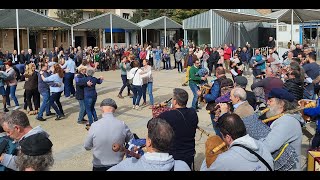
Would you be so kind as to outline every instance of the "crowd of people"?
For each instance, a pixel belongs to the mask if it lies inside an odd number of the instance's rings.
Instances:
[[[262,52],[258,49],[253,50],[248,43],[243,47],[236,48],[231,44],[218,47],[196,47],[192,43],[185,45],[180,39],[172,49],[138,45],[127,47],[108,47],[100,49],[96,47],[74,48],[71,45],[67,51],[57,47],[49,53],[44,49],[35,57],[29,49],[27,55],[14,53],[0,54],[4,68],[0,72],[0,92],[3,98],[4,114],[0,116],[2,130],[21,147],[15,155],[2,152],[0,159],[1,165],[13,170],[46,170],[53,165],[52,150],[52,143],[45,132],[39,127],[31,128],[27,115],[36,115],[36,120],[45,121],[43,115],[44,111],[47,116],[56,115],[56,120],[62,120],[65,116],[60,100],[63,91],[66,98],[74,97],[78,100],[80,109],[77,124],[86,124],[88,134],[83,147],[93,152],[93,171],[134,171],[138,170],[177,171],[187,171],[194,170],[195,148],[195,136],[199,121],[197,113],[203,108],[210,112],[208,117],[212,121],[213,130],[228,149],[219,154],[214,162],[208,164],[205,157],[199,170],[203,171],[282,171],[301,170],[301,162],[302,128],[306,123],[297,109],[303,100],[314,101],[319,98],[320,68],[316,61],[316,54],[312,48],[295,44],[280,59],[273,38],[269,38],[268,52]],[[164,70],[177,69],[179,73],[186,72],[186,78],[182,85],[189,86],[193,96],[189,96],[186,90],[179,88],[173,89],[170,109],[151,119],[146,126],[147,132],[144,154],[141,158],[133,157],[124,159],[124,152],[116,152],[111,149],[113,143],[125,144],[136,138],[127,125],[113,115],[118,107],[114,99],[108,98],[101,101],[102,118],[98,119],[95,107],[97,100],[96,84],[103,84],[104,77],[94,77],[94,72],[119,69],[122,85],[117,97],[121,99],[125,98],[123,91],[127,88],[127,97],[132,98],[132,108],[139,111],[144,105],[154,109],[152,70],[159,71],[162,60]],[[317,123],[316,133],[310,148],[316,148],[320,146],[319,108],[320,98],[316,107],[304,109],[304,114],[312,117]],[[15,93],[17,85],[24,80],[24,112],[19,110],[20,106]],[[10,104],[10,96],[16,105],[10,113],[7,108]],[[269,122],[262,121],[267,118],[272,118],[281,114],[277,119]],[[248,88],[248,77],[253,77],[253,84]],[[211,87],[205,94],[202,90],[204,85]],[[192,107],[187,107],[188,99],[192,99]],[[199,97],[205,101],[206,107],[199,102]],[[265,115],[259,112],[267,108]],[[146,98],[147,91],[149,96],[149,104]],[[51,106],[56,113],[50,113]],[[88,115],[88,122],[83,118]],[[40,94],[43,98],[40,105]],[[175,63],[172,69],[171,61]],[[39,161],[46,162],[39,165]]]

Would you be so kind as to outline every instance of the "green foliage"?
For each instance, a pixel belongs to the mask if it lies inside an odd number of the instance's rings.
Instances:
[[[59,19],[69,24],[74,24],[79,22],[83,20],[83,10],[77,9],[59,9],[56,13]]]

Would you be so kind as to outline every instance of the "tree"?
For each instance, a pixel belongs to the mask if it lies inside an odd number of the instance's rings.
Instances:
[[[145,18],[146,16],[146,9],[136,9],[136,11],[132,14],[134,15],[130,18],[130,22],[131,21],[135,23],[137,23],[147,18]]]
[[[207,11],[210,9],[175,9],[172,14],[171,18],[175,21],[181,24],[183,20],[196,15]]]
[[[56,13],[59,19],[69,24],[74,24],[79,22],[83,20],[83,10],[79,9],[61,9],[56,12]]]

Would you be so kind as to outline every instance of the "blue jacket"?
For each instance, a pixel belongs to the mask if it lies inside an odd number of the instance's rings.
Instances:
[[[210,94],[206,94],[204,97],[205,101],[207,102],[211,102],[216,100],[220,95],[220,83],[219,85],[218,81],[215,81],[213,85],[212,86],[211,91],[210,89]]]
[[[87,98],[92,98],[97,97],[96,87],[95,89],[96,84],[101,84],[102,82],[102,80],[95,77],[89,76],[88,77],[80,78],[78,78],[78,82],[76,79],[76,83],[81,83],[79,84],[86,83],[89,81],[91,81],[93,84],[89,87],[90,86],[86,86],[84,89],[84,97]]]
[[[316,131],[318,134],[320,131],[320,98],[318,98],[317,103],[317,107],[313,108],[308,108],[304,109],[304,114],[308,116],[316,117],[317,121],[316,119],[316,126],[317,124]]]

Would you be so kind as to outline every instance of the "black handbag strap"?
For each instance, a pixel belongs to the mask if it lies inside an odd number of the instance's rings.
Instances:
[[[269,164],[258,154],[249,148],[243,145],[239,144],[235,144],[231,146],[238,146],[243,148],[247,150],[251,153],[255,155],[269,170],[269,171],[273,171]]]

